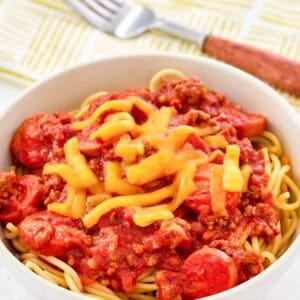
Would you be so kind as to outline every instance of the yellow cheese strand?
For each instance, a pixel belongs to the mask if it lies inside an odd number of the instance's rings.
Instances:
[[[138,195],[120,196],[111,198],[107,200],[100,204],[83,217],[83,221],[84,225],[89,228],[95,225],[103,215],[116,208],[123,207],[142,207],[156,204],[172,196],[175,191],[174,185],[170,185],[163,188],[150,193],[147,193]]]
[[[170,151],[166,150],[162,150],[144,159],[139,163],[128,167],[126,171],[126,176],[129,183],[137,185],[142,185],[146,183],[150,182],[158,178],[169,175],[168,171],[170,166],[174,160],[174,154]],[[151,172],[148,171],[151,170]]]
[[[190,135],[194,133],[195,134],[197,133],[197,129],[190,126],[182,125],[173,129],[170,133],[168,137],[166,143],[165,141],[166,146],[173,148],[174,150],[178,150],[185,142]]]
[[[76,190],[70,187],[69,187],[66,201],[63,203],[54,203],[48,204],[47,208],[49,211],[57,213],[61,215],[67,216],[71,218],[72,216],[71,210],[75,196]]]
[[[130,112],[132,109],[133,104],[129,101],[125,100],[113,100],[104,103],[98,108],[96,110],[88,119],[82,121],[76,122],[75,121],[72,125],[73,129],[78,130],[82,130],[96,122],[99,117],[100,116],[104,113],[108,111],[115,111]]]
[[[223,186],[226,191],[233,192],[242,192],[244,181],[242,174],[239,167],[239,162],[240,150],[239,146],[235,145],[230,145],[226,147],[226,151],[224,159],[224,169]]]
[[[140,187],[131,184],[122,179],[121,172],[121,167],[119,163],[117,162],[112,162],[110,161],[105,163],[105,188],[106,192],[119,194],[120,195],[125,195],[138,194],[142,192],[143,191]]]
[[[102,183],[98,182],[98,183],[89,187],[88,186],[88,191],[92,194],[94,195],[99,194],[104,192],[104,187]]]
[[[181,150],[177,151],[176,155],[175,153],[175,158],[171,166],[168,167],[173,171],[170,172],[177,172],[180,170],[184,169],[186,165],[191,164],[191,163],[197,166],[199,166],[208,163],[208,158],[206,154],[200,150],[195,150],[194,148],[184,147]]]
[[[140,130],[143,136],[144,135],[154,135],[158,133],[167,133],[168,131],[168,127],[172,119],[176,113],[176,112],[175,108],[171,107],[163,107],[159,109],[161,110],[157,110],[152,113],[144,124],[140,126]]]
[[[122,136],[118,142],[115,147],[115,153],[117,156],[122,158],[125,162],[129,164],[134,162],[137,160],[138,156],[140,156],[144,155],[145,149],[144,150],[144,145],[142,141],[138,139],[134,140],[132,140],[130,136],[126,134]]]
[[[224,157],[224,154],[221,150],[217,149],[218,150],[214,150],[208,157],[208,162],[212,162],[213,161],[219,156]]]
[[[75,197],[72,204],[71,211],[72,217],[76,219],[81,218],[85,215],[86,209],[86,194],[85,190],[81,190],[76,192]]]
[[[157,109],[151,104],[138,97],[132,96],[128,98],[129,101],[141,111],[147,115],[147,116],[153,112],[153,111]]]
[[[163,220],[170,219],[174,218],[174,214],[169,210],[165,209],[156,210],[152,210],[150,207],[149,209],[145,209],[144,211],[134,214],[133,219],[134,223],[139,226],[141,227],[145,227],[151,225],[153,222]]]
[[[228,143],[224,136],[222,135],[212,135],[204,137],[204,141],[210,146],[217,148],[225,149],[227,147]]]
[[[226,192],[223,188],[223,186],[224,166],[220,165],[217,165],[212,167],[211,166],[209,174],[211,187],[211,204],[213,213],[218,216],[225,216],[227,215],[226,206]]]
[[[99,182],[97,177],[94,173],[90,168],[84,156],[80,153],[78,139],[76,138],[72,138],[65,143],[64,147],[65,157],[68,164],[73,167],[73,168],[78,176],[80,181],[83,185],[85,187],[89,187],[97,185]]]
[[[87,197],[87,205],[93,207],[94,207],[98,205],[106,200],[110,199],[111,197],[111,195],[106,193],[103,193],[99,194]]]
[[[69,187],[68,186],[67,194],[68,192],[67,200],[63,203],[52,203],[47,206],[47,210],[72,218],[77,219],[83,217],[85,213],[86,205],[85,207],[86,201],[86,195],[85,190],[77,190],[73,188]]]
[[[251,174],[252,170],[250,166],[246,164],[247,165],[243,165],[241,169],[241,172],[244,179],[244,183],[243,185],[242,192],[247,192],[248,188],[249,179]]]
[[[191,148],[177,153],[175,151],[181,147],[190,134],[195,133],[195,130],[189,126],[180,126],[172,130],[167,138],[159,140],[161,150],[154,154],[144,159],[137,164],[128,167],[126,173],[127,179],[131,184],[142,185],[157,179],[174,173],[183,168],[187,161],[192,160],[197,161],[202,164],[207,162],[207,156],[202,151]],[[147,171],[151,169],[151,173]]]
[[[101,188],[100,183],[97,177],[94,173],[90,168],[84,156],[80,153],[79,146],[77,138],[72,138],[65,143],[64,147],[64,151],[67,164],[57,163],[59,164],[48,164],[44,167],[43,174],[53,174],[60,175],[68,184],[70,186],[77,189],[88,188],[95,188],[96,186]]]
[[[177,186],[177,192],[174,197],[173,200],[168,206],[171,211],[175,211],[183,202],[188,196],[196,190],[196,186],[194,181],[193,179],[196,172],[197,166],[197,165],[189,163],[179,174],[178,177],[175,181],[175,185]]]
[[[220,130],[219,127],[215,127],[209,126],[205,124],[202,125],[194,127],[197,131],[197,135],[200,137],[204,137],[208,135],[212,135],[217,133]]]
[[[189,164],[178,174],[173,184],[176,191],[171,202],[167,204],[158,205],[147,208],[141,209],[134,214],[133,219],[136,225],[144,227],[149,225],[156,221],[168,219],[174,217],[173,213],[183,202],[190,194],[196,190],[196,186],[193,179],[198,165]]]
[[[130,120],[121,120],[119,121],[113,121],[107,122],[104,124],[98,129],[90,135],[90,140],[96,140],[94,139],[99,138],[105,141],[109,140],[111,139],[122,135],[126,133],[132,133],[136,132],[136,123]]]
[[[111,111],[130,112],[134,105],[141,111],[147,115],[154,111],[154,106],[149,103],[145,101],[140,98],[132,96],[127,99],[122,99],[112,100],[104,103],[98,108],[93,113],[88,119],[82,121],[74,122],[72,125],[73,129],[78,130],[82,130],[96,122],[99,117],[106,112]],[[82,105],[80,112],[81,113],[76,115],[81,116],[88,108],[89,103],[94,100],[99,96],[103,95],[106,93],[100,92],[86,99]]]
[[[85,187],[85,186],[79,179],[77,174],[74,169],[70,166],[66,164],[60,163],[56,164],[46,164],[43,170],[43,174],[47,175],[51,175],[53,174],[58,175],[64,179],[68,184],[70,186],[74,188],[80,189]]]

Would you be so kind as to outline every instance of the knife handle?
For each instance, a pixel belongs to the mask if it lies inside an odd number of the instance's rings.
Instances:
[[[215,36],[209,35],[205,40],[202,47],[204,52],[216,58],[241,69],[267,82],[275,87],[287,91],[300,97],[300,63],[266,51],[260,50],[256,48],[241,44]]]

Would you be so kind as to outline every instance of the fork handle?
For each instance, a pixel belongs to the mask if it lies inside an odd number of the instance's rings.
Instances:
[[[195,31],[195,30],[190,29],[187,27],[165,19],[157,18],[150,28],[154,29],[158,29],[163,31],[167,33],[181,38],[198,44],[203,46],[203,43],[207,36],[207,34]]]
[[[201,49],[206,53],[216,58],[241,69],[267,82],[276,87],[299,96],[300,96],[300,63],[275,54],[252,47],[211,35],[206,37]]]
[[[300,97],[300,63],[275,54],[242,44],[211,35],[207,35],[203,33],[192,30],[188,28],[164,19],[158,19],[152,28],[157,28],[168,33],[199,44],[202,51],[216,58],[241,69],[267,82],[275,87],[296,95]]]

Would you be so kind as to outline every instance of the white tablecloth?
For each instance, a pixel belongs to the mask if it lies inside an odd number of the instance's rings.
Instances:
[[[267,298],[261,299],[259,293],[256,299],[252,300],[300,300],[300,251],[299,253],[299,257],[293,265],[289,266],[289,270],[284,274],[282,274],[282,280],[280,285],[275,287],[269,292],[269,296]],[[5,268],[0,264],[0,300],[42,300],[35,297],[27,291],[17,282],[13,279]],[[0,112],[11,103],[11,102],[21,91],[21,89],[14,85],[0,80]],[[227,300],[233,300],[232,298]]]

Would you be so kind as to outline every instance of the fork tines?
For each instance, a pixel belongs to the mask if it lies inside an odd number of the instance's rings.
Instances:
[[[75,0],[65,0],[68,4],[89,22],[99,29],[103,31],[109,32],[110,30],[109,26],[112,19],[120,10],[126,1],[124,0],[81,0],[83,1]]]

